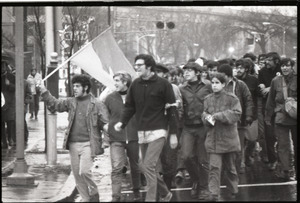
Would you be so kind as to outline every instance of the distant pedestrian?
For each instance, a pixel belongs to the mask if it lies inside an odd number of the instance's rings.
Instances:
[[[226,83],[225,75],[222,73],[215,73],[211,75],[212,89],[214,93],[210,94],[204,98],[204,111],[202,115],[202,121],[208,130],[205,142],[205,148],[209,156],[209,182],[208,180],[210,195],[210,200],[215,201],[219,200],[221,179],[221,171],[224,167],[226,182],[226,187],[230,192],[233,199],[238,192],[238,175],[236,169],[236,152],[241,150],[237,127],[237,123],[240,119],[242,109],[239,100],[235,95],[224,90]]]
[[[104,127],[109,137],[110,148],[110,152],[112,168],[111,178],[112,180],[112,202],[121,202],[121,193],[123,173],[124,168],[127,162],[127,156],[129,159],[130,165],[131,179],[133,187],[133,201],[141,201],[140,191],[139,193],[140,185],[140,170],[138,165],[139,159],[139,149],[137,129],[137,122],[135,116],[131,118],[126,128],[119,132],[114,129],[114,125],[119,121],[121,114],[124,108],[125,100],[129,86],[131,85],[132,80],[130,74],[123,72],[117,72],[113,77],[115,84],[116,90],[107,96],[104,102],[107,112],[109,116],[109,124]]]
[[[36,87],[37,84],[39,84],[42,78],[40,74],[38,73],[36,68],[32,66],[30,74],[28,75],[27,80],[30,85],[33,98],[29,105],[30,111],[31,116],[30,117],[32,120],[35,116],[35,120],[39,119],[37,117],[39,109],[39,101],[40,93],[38,89]]]
[[[156,65],[155,61],[151,55],[141,54],[135,57],[135,68],[140,78],[135,79],[129,89],[126,99],[125,107],[120,120],[115,126],[116,131],[121,131],[126,126],[133,115],[136,115],[140,148],[142,156],[140,163],[141,172],[145,175],[147,182],[147,192],[145,201],[157,201],[157,191],[160,196],[160,201],[170,201],[172,197],[172,193],[168,188],[159,173],[157,166],[158,161],[165,142],[166,142],[168,134],[170,134],[170,144],[173,149],[177,146],[176,127],[176,107],[172,106],[166,110],[165,108],[166,104],[175,104],[175,98],[171,84],[165,79],[158,77],[153,71]]]
[[[293,118],[286,113],[285,108],[285,101],[288,99],[292,99],[297,101],[297,74],[294,72],[293,67],[295,63],[292,59],[288,58],[283,58],[281,61],[281,66],[282,76],[276,76],[271,82],[270,89],[266,105],[265,120],[267,126],[271,125],[271,119],[274,113],[275,115],[275,133],[277,137],[278,147],[277,152],[281,167],[283,171],[283,175],[282,178],[286,181],[290,181],[295,180],[295,171],[297,171],[297,119]],[[295,160],[295,163],[292,162]]]
[[[103,154],[104,151],[102,147],[101,132],[100,132],[105,124],[108,123],[108,115],[105,115],[103,104],[95,99],[95,97],[90,93],[91,83],[89,76],[83,74],[81,75],[75,75],[72,79],[74,97],[68,97],[65,99],[57,99],[53,96],[50,93],[42,83],[39,88],[43,100],[47,102],[48,109],[52,112],[58,111],[59,112],[69,112],[69,123],[65,135],[63,145],[63,149],[68,149],[70,154],[71,162],[71,166],[75,179],[77,189],[81,197],[83,202],[99,202],[99,195],[97,186],[95,182],[92,178],[91,168],[93,165],[93,159],[98,155]]]

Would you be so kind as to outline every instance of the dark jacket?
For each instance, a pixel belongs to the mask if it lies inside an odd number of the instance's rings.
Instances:
[[[205,147],[208,153],[225,153],[237,151],[241,150],[240,142],[237,129],[237,122],[239,121],[242,111],[241,106],[239,100],[236,96],[230,93],[223,90],[218,94],[213,93],[207,96],[204,100],[204,112],[202,116],[203,123],[207,128],[207,136],[205,142]],[[205,118],[208,114],[212,115],[217,113],[217,119],[214,126],[210,126]]]
[[[6,75],[5,75],[1,77],[1,90],[5,99],[5,104],[1,109],[1,120],[4,121],[10,121],[15,120],[16,114],[16,108],[15,83],[15,75],[12,73],[7,72]],[[9,85],[6,85],[5,80],[6,79],[9,81]]]
[[[106,109],[107,113],[109,116],[109,124],[108,128],[109,140],[110,142],[115,141],[123,142],[134,141],[138,141],[137,128],[137,124],[135,116],[132,117],[128,123],[125,129],[123,129],[119,132],[115,131],[114,126],[119,120],[121,116],[122,110],[123,112],[124,106],[123,101],[121,96],[117,91],[110,93],[106,98],[104,102]]]
[[[233,86],[233,82],[235,82],[234,94],[238,97],[242,108],[242,114],[240,120],[238,124],[239,128],[241,126],[246,126],[246,119],[252,120],[253,122],[254,118],[254,106],[251,94],[248,87],[247,86],[244,82],[234,77],[232,81],[231,81],[226,85],[225,90],[232,93]]]
[[[266,88],[269,87],[270,87],[271,82],[273,78],[277,75],[281,74],[281,70],[280,66],[277,66],[275,69],[264,67],[260,70],[258,76],[258,80],[259,84],[264,84]],[[262,98],[264,99],[262,100],[266,101],[267,100],[267,96]]]
[[[246,84],[249,89],[249,90],[251,94],[254,106],[254,120],[258,119],[257,118],[257,105],[259,92],[259,88],[258,85],[259,85],[257,77],[248,74],[244,77],[238,79],[242,80]]]
[[[91,153],[93,159],[96,156],[104,153],[102,146],[101,130],[102,130],[104,124],[108,123],[108,115],[105,115],[103,109],[103,103],[96,100],[92,94],[90,94],[90,102],[87,108],[86,117],[86,121],[88,129],[90,139]],[[68,149],[68,136],[69,138],[71,128],[73,124],[74,119],[76,112],[77,102],[75,97],[69,97],[65,99],[57,99],[51,95],[48,90],[41,95],[44,101],[46,101],[49,109],[52,112],[58,111],[59,112],[68,112],[68,120],[69,122],[68,127],[65,133],[63,145],[63,149]]]
[[[144,80],[140,78],[135,79],[129,88],[124,109],[120,120],[123,124],[122,128],[124,128],[135,113],[138,125],[137,126],[139,131],[148,131],[160,129],[164,129],[169,130],[169,134],[177,134],[176,115],[176,107],[172,106],[165,112],[165,104],[174,104],[176,100],[174,94],[171,84],[165,79],[159,77],[155,74],[148,80]]]
[[[184,125],[203,125],[201,118],[201,116],[203,112],[204,107],[203,106],[204,97],[213,92],[212,91],[211,84],[206,84],[201,81],[199,81],[199,83],[195,91],[194,91],[188,83],[186,83],[180,87],[180,89],[183,101],[183,107],[184,111],[183,118]]]
[[[271,121],[272,114],[275,113],[275,122],[276,124],[287,125],[297,125],[297,120],[292,118],[285,112],[284,107],[285,99],[284,101],[283,91],[282,78],[283,80],[284,76],[276,76],[272,81],[271,83],[270,90],[267,100],[265,114],[265,120],[267,121]],[[288,93],[288,97],[292,97],[296,99],[297,101],[297,74],[295,73],[291,73],[288,77],[284,77],[286,78],[286,82]]]

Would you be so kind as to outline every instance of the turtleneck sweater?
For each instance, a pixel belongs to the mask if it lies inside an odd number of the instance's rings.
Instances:
[[[74,119],[73,124],[71,128],[69,139],[70,142],[86,142],[90,140],[86,120],[87,109],[90,101],[90,96],[89,94],[87,95],[82,97],[76,98],[77,104],[77,106]]]
[[[199,80],[195,80],[197,81],[189,81],[188,84],[192,87],[190,88],[194,91],[196,91],[197,88],[199,84]]]

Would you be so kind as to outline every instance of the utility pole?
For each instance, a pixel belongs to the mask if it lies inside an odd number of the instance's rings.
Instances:
[[[24,51],[24,12],[23,7],[16,7],[16,20],[15,25],[16,35],[15,33],[16,44],[15,49],[17,58],[15,58],[16,62],[16,86],[15,84],[16,89],[15,93],[16,101],[16,139],[17,144],[16,149],[16,159],[13,174],[7,177],[7,185],[14,186],[12,185],[31,186],[35,186],[34,180],[34,176],[27,173],[28,167],[24,158],[24,56],[25,58]]]
[[[49,165],[56,165],[56,150],[57,152],[56,145],[56,140],[57,130],[55,126],[57,125],[57,115],[56,113],[52,113],[46,108],[45,107],[45,111],[47,111],[46,117],[47,117],[46,127],[47,131],[46,136],[46,141],[47,147],[46,145],[47,163]],[[55,48],[55,39],[54,14],[54,8],[52,7],[45,7],[45,17],[46,15],[45,27],[47,28],[46,37],[46,64],[52,64],[51,63],[51,54],[54,52]],[[50,79],[47,83],[47,89],[55,95],[56,87],[54,87],[54,84]],[[46,74],[49,74],[51,70],[50,70],[48,65],[47,66],[47,70]],[[57,78],[56,76],[55,79]]]

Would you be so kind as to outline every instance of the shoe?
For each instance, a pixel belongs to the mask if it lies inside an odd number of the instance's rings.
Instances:
[[[141,174],[140,181],[141,179],[141,184],[142,186],[146,186],[147,184],[146,178],[144,174]]]
[[[111,202],[120,202],[121,200],[121,198],[119,197],[113,197]]]
[[[161,198],[160,197],[160,202],[170,202],[170,201],[172,198],[173,195],[170,191],[165,197]]]
[[[187,170],[183,170],[184,177],[187,179],[191,178],[190,177],[190,176]]]
[[[127,167],[125,166],[123,166],[122,171],[123,174],[126,174],[127,170]]]
[[[202,190],[199,192],[198,199],[201,200],[209,200],[209,194],[210,194],[208,190]]]
[[[33,119],[34,115],[33,117],[33,114],[31,114],[30,119]]]
[[[98,193],[96,193],[96,194],[90,197],[90,202],[100,202],[100,198]]]
[[[284,171],[283,176],[282,178],[284,182],[293,181],[295,181],[295,179],[296,181],[295,176],[293,171]]]
[[[277,164],[276,160],[275,162],[271,163],[270,162],[268,167],[270,171],[274,171],[276,168]]]
[[[236,197],[238,193],[231,193],[229,196],[230,199],[236,199]]]
[[[141,198],[140,191],[138,190],[134,190],[133,193],[133,197],[134,195],[133,200],[135,202],[141,202],[142,199]]]
[[[193,199],[197,198],[198,192],[198,183],[196,182],[194,182],[192,186],[191,192],[191,196]]]
[[[209,196],[209,201],[211,201],[215,202],[219,200],[219,199],[218,195],[215,195],[213,194]]]
[[[247,157],[245,161],[245,165],[248,167],[252,167],[250,166],[254,165],[254,157],[250,156],[248,157]]]
[[[239,174],[244,174],[245,172],[245,167],[240,167],[239,172]]]
[[[184,178],[184,175],[182,171],[180,169],[175,176],[175,181],[177,185],[179,185],[183,182]]]

